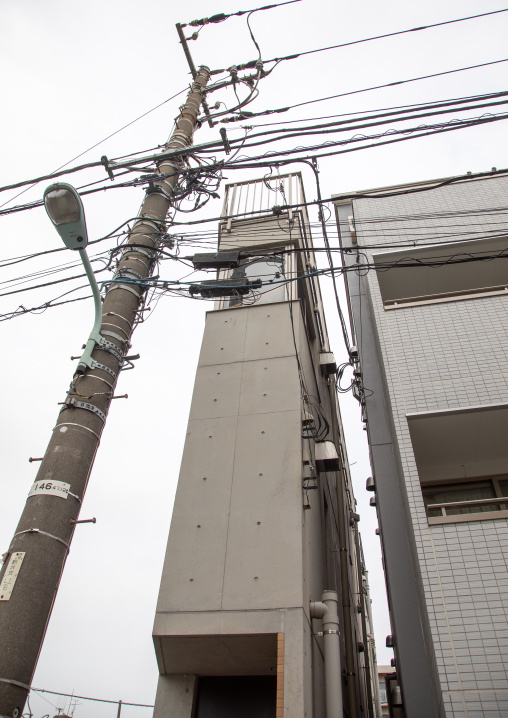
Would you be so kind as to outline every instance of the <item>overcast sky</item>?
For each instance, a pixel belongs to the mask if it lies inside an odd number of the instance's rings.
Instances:
[[[142,354],[134,372],[122,374],[117,392],[130,398],[113,402],[80,518],[97,517],[97,523],[78,526],[33,684],[52,691],[139,703],[153,703],[157,677],[151,632],[165,547],[207,303],[172,297],[163,299],[134,336],[133,351]],[[2,130],[1,186],[50,172],[189,85],[188,69],[174,26],[176,22],[256,7],[227,0],[179,4],[158,0],[73,3],[61,0],[1,2]],[[73,372],[70,356],[78,354],[94,320],[91,300],[1,322],[3,437],[0,514],[0,553],[7,549],[38,467],[27,459],[42,456]],[[505,58],[508,12],[492,16],[285,61],[260,86],[260,95],[248,109],[259,111]],[[502,8],[498,1],[469,0],[343,3],[321,0],[306,0],[251,16],[251,25],[266,59]],[[508,167],[505,123],[498,123],[322,160],[320,164],[323,198],[341,192]],[[508,63],[310,104],[257,122],[302,119],[404,105],[505,90]],[[384,646],[388,625],[375,512],[364,487],[370,469],[358,406],[348,395],[342,407],[371,585],[379,663],[389,663],[391,654]],[[96,147],[70,165],[157,147],[166,141],[184,94]],[[205,27],[191,47],[196,63],[220,68],[257,58],[244,17]],[[60,247],[60,240],[41,208],[0,217],[2,259]],[[101,237],[137,213],[144,191],[130,187],[84,197],[90,239]],[[67,290],[67,284],[0,298],[0,312],[35,306]],[[0,270],[0,283],[76,259],[74,254],[62,253]],[[347,358],[326,278],[321,285],[327,304],[328,329],[338,362]],[[77,718],[115,718],[116,706],[83,702],[74,710]],[[57,696],[32,694],[31,708],[37,718],[66,705]],[[47,183],[42,182],[14,200],[15,192],[3,192],[0,201],[8,206],[40,199]],[[78,186],[107,177],[103,171],[94,170],[67,178]],[[181,265],[165,261],[160,277],[175,280],[186,274]],[[263,176],[259,171],[225,171],[224,183]],[[195,142],[219,139],[218,128],[202,127]],[[197,217],[219,216],[222,200],[213,200]],[[308,200],[316,198],[313,178],[303,171]],[[145,718],[150,710],[125,708],[122,716]],[[231,91],[221,91],[212,99],[232,105]],[[243,137],[243,130],[227,126],[230,137]],[[317,222],[317,210],[310,208],[310,221]]]

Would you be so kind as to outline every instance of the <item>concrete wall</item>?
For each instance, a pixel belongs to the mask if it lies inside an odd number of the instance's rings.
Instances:
[[[269,646],[251,642],[254,634],[286,636],[285,694],[285,715],[313,715],[313,700],[321,711],[321,691],[302,691],[303,684],[312,686],[312,633],[307,602],[319,599],[323,588],[320,555],[321,535],[319,504],[310,511],[303,511],[302,474],[301,399],[291,321],[287,302],[225,310],[208,314],[191,409],[187,436],[160,590],[154,634],[161,673],[178,674],[184,672],[205,675],[261,674],[276,670],[275,653],[270,654]],[[298,305],[292,311],[297,342],[302,328]],[[232,646],[230,637],[244,636],[243,643]],[[322,669],[320,656],[317,662],[319,675]]]
[[[300,300],[266,303],[263,296],[232,308],[221,308],[220,302],[208,313],[196,378],[153,632],[160,675],[155,718],[192,718],[197,676],[277,675],[277,718],[325,718],[325,697],[322,622],[310,618],[310,601],[320,601],[324,589],[342,591],[339,564],[341,553],[336,526],[341,517],[349,531],[344,549],[349,557],[344,601],[339,601],[341,659],[343,670],[344,716],[352,715],[348,699],[355,694],[359,713],[369,717],[364,678],[364,663],[356,648],[359,641],[365,642],[357,609],[359,591],[354,532],[349,529],[349,514],[354,502],[345,449],[334,426],[341,426],[338,407],[320,367],[320,351],[328,346],[326,335],[322,344],[316,325],[316,312],[320,313],[324,336],[326,332],[318,286],[314,295],[307,287]],[[285,217],[271,218],[231,222],[231,232],[221,227],[220,248],[256,249],[294,243],[303,248],[300,219],[297,215],[289,233]],[[317,489],[302,489],[304,465],[315,462],[315,438],[302,431],[303,411],[315,415],[315,425],[323,427],[320,439],[336,440],[343,471],[319,474]],[[345,625],[350,626],[353,644],[353,667],[346,671]],[[345,496],[338,506],[336,483]],[[348,672],[352,694],[348,696],[345,676]],[[297,297],[296,283],[286,297]],[[168,703],[175,706],[168,714]]]
[[[376,273],[371,270],[364,281],[364,316],[371,319],[378,344],[380,371],[384,376],[396,461],[403,473],[406,528],[409,542],[414,544],[423,600],[423,620],[431,632],[434,657],[429,657],[429,665],[435,660],[439,674],[439,685],[447,717],[479,716],[500,717],[508,714],[507,672],[508,640],[507,548],[508,522],[503,518],[429,527],[422,496],[420,480],[407,418],[439,411],[508,404],[508,306],[506,296],[481,296],[389,310],[384,309]],[[499,178],[466,182],[425,192],[391,198],[361,199],[353,202],[358,245],[393,245],[407,242],[408,246],[425,241],[465,240],[502,233],[507,227],[506,203],[508,178]],[[374,399],[367,399],[370,436],[376,432]],[[389,250],[382,247],[364,251],[369,260]],[[402,679],[412,668],[401,660],[399,667]],[[359,283],[358,277],[350,275],[350,294]],[[383,506],[377,506],[383,524]],[[357,337],[360,316],[356,311]]]

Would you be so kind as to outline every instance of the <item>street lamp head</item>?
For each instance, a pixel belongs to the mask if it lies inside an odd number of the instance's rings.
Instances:
[[[46,188],[43,198],[46,211],[53,224],[67,247],[74,250],[85,248],[88,242],[86,224],[83,206],[79,194],[71,185],[64,183],[56,183]]]

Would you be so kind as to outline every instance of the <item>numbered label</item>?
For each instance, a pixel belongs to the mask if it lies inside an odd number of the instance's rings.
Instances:
[[[70,484],[64,482],[48,480],[48,481],[43,480],[34,483],[29,492],[29,497],[36,495],[51,495],[66,499],[70,488]]]
[[[25,556],[25,552],[16,552],[12,554],[3,577],[0,583],[0,601],[8,601],[10,598],[23,560]]]

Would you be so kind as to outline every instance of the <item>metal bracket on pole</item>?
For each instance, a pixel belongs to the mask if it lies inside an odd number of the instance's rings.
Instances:
[[[127,356],[123,358],[123,362],[124,362],[121,368],[121,371],[125,371],[134,369],[135,367],[134,363],[132,363],[140,358],[140,354],[135,354],[137,355],[133,355]],[[128,366],[125,365],[127,364]]]
[[[96,348],[100,350],[105,351],[112,354],[120,362],[120,366],[123,362],[123,356],[119,353],[118,349],[115,344],[106,340],[104,338],[100,345],[98,343]]]
[[[97,406],[85,401],[75,399],[74,397],[68,397],[64,403],[61,411],[71,407],[77,408],[84,409],[93,413],[99,417],[102,421],[104,423],[106,419],[106,414],[100,410]]]
[[[176,23],[176,28],[188,63],[192,76],[195,81],[197,73],[185,36],[180,23]],[[210,113],[208,105],[206,101],[203,96],[202,105],[210,127],[214,126]]]
[[[92,360],[91,364],[91,368],[94,369],[96,368],[104,371],[108,373],[116,380],[117,376],[117,374],[111,369],[105,365],[98,362],[94,360]]]

